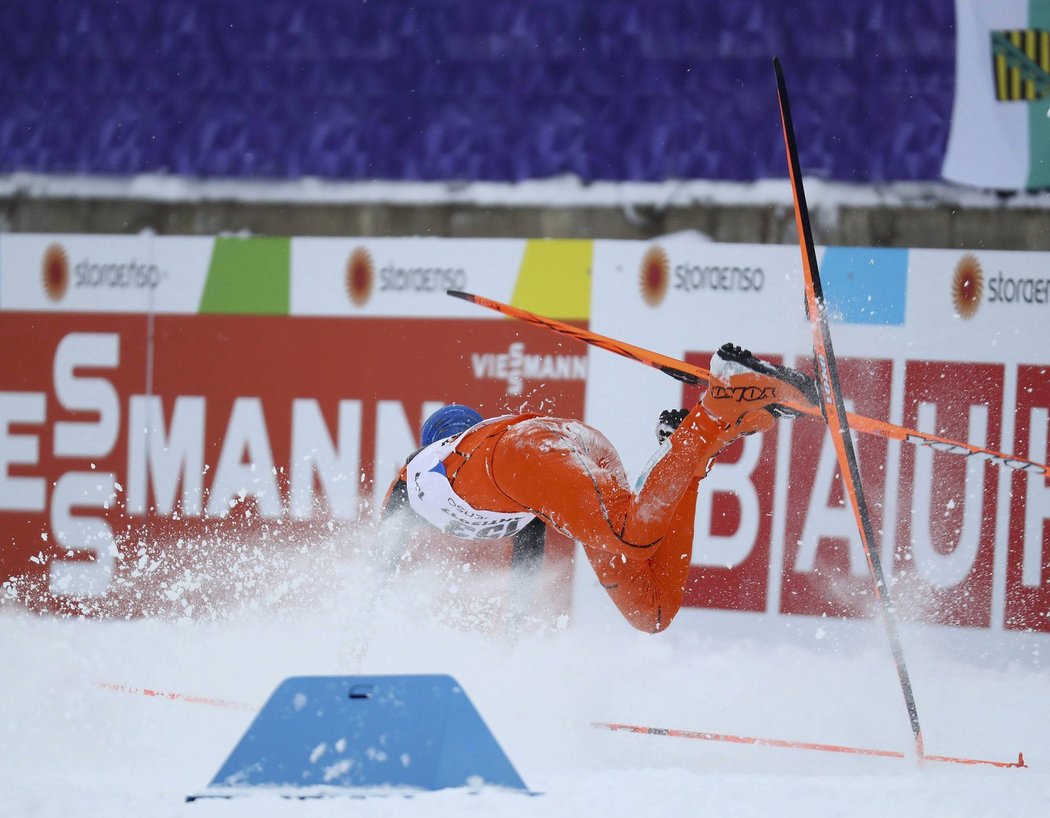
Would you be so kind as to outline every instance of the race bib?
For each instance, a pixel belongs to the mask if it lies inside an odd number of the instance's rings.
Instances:
[[[409,505],[416,513],[447,534],[463,539],[474,540],[498,539],[511,536],[531,522],[536,516],[530,513],[509,513],[476,509],[457,495],[448,479],[443,460],[450,455],[463,435],[435,442],[418,453],[406,466]]]

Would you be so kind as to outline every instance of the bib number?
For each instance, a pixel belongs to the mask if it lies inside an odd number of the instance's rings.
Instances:
[[[446,475],[443,461],[454,449],[459,437],[435,442],[421,451],[407,465],[408,502],[414,511],[446,534],[467,540],[492,540],[512,536],[536,517],[530,513],[511,513],[476,509],[456,494]]]

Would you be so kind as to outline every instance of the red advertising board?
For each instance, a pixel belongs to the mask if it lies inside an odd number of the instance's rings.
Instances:
[[[373,537],[374,502],[405,457],[418,445],[419,422],[438,402],[467,402],[489,415],[524,410],[581,417],[586,359],[543,331],[505,321],[216,315],[73,314],[6,312],[0,335],[0,433],[4,450],[0,472],[0,568],[8,594],[35,609],[120,617],[155,614],[199,615],[266,590],[261,586],[281,581],[281,555],[293,554],[315,560],[318,584],[326,582],[326,564],[352,562]],[[571,543],[553,532],[547,541],[546,580],[557,589],[553,605],[568,607]],[[483,565],[509,562],[509,544],[498,543],[463,558]]]
[[[1010,511],[1007,556],[1005,625],[1008,629],[1050,631],[1050,482],[1044,477],[1015,473],[1010,480]],[[1050,415],[1050,367],[1039,365],[1023,365],[1018,368],[1017,383],[1018,404],[1015,417],[1014,450],[1021,455],[1044,462],[1050,461],[1050,437],[1047,433]]]
[[[992,560],[995,546],[998,468],[987,462],[910,446],[902,451],[899,507],[913,511],[899,516],[894,563],[898,597],[925,621],[947,624],[988,627],[991,616]],[[930,422],[939,434],[957,440],[984,441],[987,446],[1000,451],[1004,372],[1003,365],[954,362],[908,361],[905,374],[904,425],[924,428]]]
[[[721,454],[707,481],[716,480],[709,518],[702,513],[705,500],[701,491],[693,559],[708,538],[734,536],[752,524],[743,553],[732,565],[693,564],[685,599],[686,606],[758,612],[770,610],[770,578],[778,579],[779,613],[855,618],[874,615],[872,584],[825,426],[814,418],[782,421],[755,444],[739,440]],[[884,565],[891,566],[893,599],[902,619],[939,624],[988,628],[993,618],[993,556],[998,533],[999,465],[919,446],[899,446],[892,484],[888,440],[863,434],[855,437],[859,464],[874,529],[878,532]],[[1002,364],[911,360],[904,365],[902,423],[955,439],[977,441],[1000,450],[1005,370]],[[1049,631],[1046,554],[1050,553],[1050,485],[1045,479],[1014,471],[1011,475],[1005,623],[1007,629]],[[1019,366],[1017,380],[1013,452],[1043,463],[1050,455],[1046,431],[1050,402],[1046,366]],[[890,418],[894,361],[840,357],[839,364],[846,401],[852,410],[871,417]],[[739,463],[745,445],[758,447],[746,471],[722,480],[716,476]],[[707,367],[711,353],[686,353],[688,362]],[[685,406],[700,397],[697,387],[683,387],[682,400]],[[780,463],[779,435],[789,434],[786,463]],[[895,507],[896,529],[885,530],[886,508]],[[782,564],[772,565],[777,539],[783,542]],[[782,522],[775,513],[779,496],[785,498]],[[780,361],[776,354],[759,355],[769,361]]]
[[[823,423],[800,420],[791,424],[792,443],[787,497],[780,609],[783,613],[855,617],[868,614],[873,602],[872,583],[857,534],[855,519],[844,490],[838,461]],[[838,364],[845,399],[855,412],[874,417],[888,417],[892,362],[867,359],[840,359]],[[887,440],[866,435],[856,439],[855,448],[874,530],[882,532],[885,505]]]
[[[717,481],[731,469],[736,479],[722,483],[712,494],[709,507],[701,500],[697,506],[707,513],[698,518],[699,524],[694,536],[702,543],[707,535],[733,537],[742,533],[741,528],[747,520],[757,521],[753,535],[753,545],[742,559],[729,560],[723,565],[692,565],[683,602],[684,606],[717,608],[758,612],[765,611],[768,591],[772,510],[777,444],[780,426],[769,432],[732,444],[718,456],[718,470],[704,479]],[[692,364],[709,369],[712,352],[689,352],[684,358]],[[690,406],[702,397],[701,387],[688,386],[683,389],[682,406]],[[779,363],[779,356],[769,355],[764,359]]]

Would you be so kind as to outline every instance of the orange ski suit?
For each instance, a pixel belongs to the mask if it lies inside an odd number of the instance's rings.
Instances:
[[[652,468],[637,493],[631,491],[620,457],[603,433],[579,421],[526,414],[489,421],[467,431],[442,463],[454,493],[476,509],[504,513],[530,512],[582,545],[602,586],[631,625],[650,633],[665,629],[679,609],[691,558],[694,509],[698,482],[708,472],[715,456],[734,436],[697,404],[670,437],[667,451]],[[398,479],[405,480],[405,468]]]

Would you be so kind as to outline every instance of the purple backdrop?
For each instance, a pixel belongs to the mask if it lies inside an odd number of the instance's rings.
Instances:
[[[0,172],[127,174],[158,172],[203,177],[238,177],[431,180],[519,180],[571,173],[585,180],[750,179],[786,176],[770,57],[780,55],[789,84],[804,167],[809,176],[864,182],[938,178],[948,130],[954,83],[953,0],[870,0],[860,3],[819,0],[289,0],[5,0],[0,3]]]

